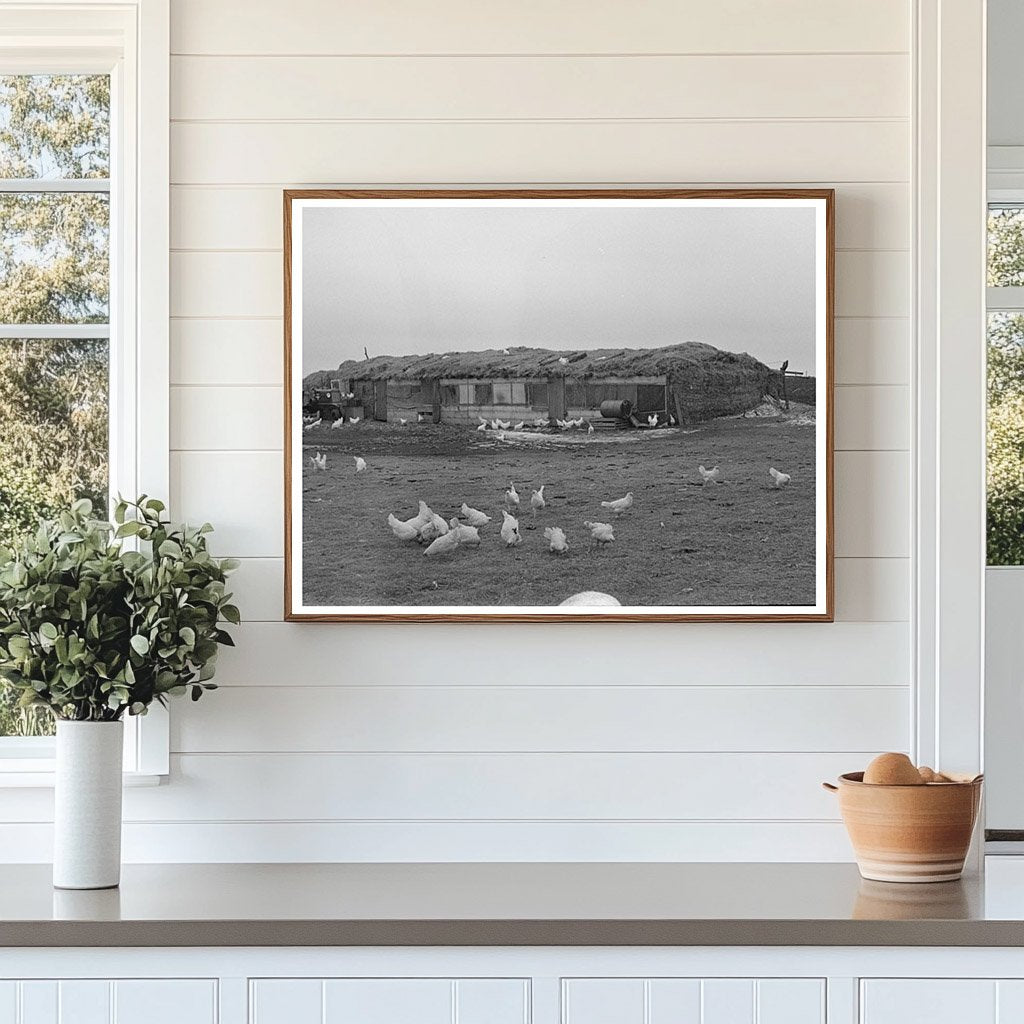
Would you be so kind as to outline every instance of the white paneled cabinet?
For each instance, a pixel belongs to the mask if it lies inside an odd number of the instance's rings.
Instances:
[[[0,981],[0,1024],[218,1024],[217,981],[213,979],[130,979],[118,980],[96,979]]]
[[[878,979],[863,981],[862,986],[860,1024],[1018,1024],[1024,1020],[1024,980],[964,979]]]
[[[567,979],[563,983],[562,1024],[825,1024],[825,983],[823,979],[654,978],[650,979]]]
[[[447,979],[378,978],[370,979],[255,979],[250,984],[250,1024],[453,1024],[522,1024],[530,1019],[528,981],[524,979]]]

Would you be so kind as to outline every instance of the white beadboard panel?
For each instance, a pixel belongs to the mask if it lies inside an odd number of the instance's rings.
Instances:
[[[531,1024],[530,990],[530,981],[525,979],[460,979],[455,982],[454,1019],[457,1024]]]
[[[930,1024],[999,1024],[997,1012],[997,982],[989,979],[871,979],[861,981],[861,1024],[909,1024],[919,1022]]]
[[[644,121],[273,123],[176,123],[171,125],[171,181],[175,184],[244,184],[353,182],[408,183],[717,181],[736,184],[762,181],[907,182],[909,173],[909,131],[905,121],[762,121],[707,122],[654,120]]]
[[[910,322],[908,318],[884,318],[856,317],[852,318],[838,318],[835,322],[835,379],[837,384],[884,385],[908,385],[911,378],[910,369],[912,345]]]
[[[645,1011],[645,980],[640,978],[617,978],[613,979],[563,979],[561,995],[562,1021],[566,1024],[647,1024],[647,1015]]]
[[[171,253],[170,302],[172,316],[207,317],[282,317],[283,262],[279,253],[244,252],[211,252]]]
[[[245,319],[237,320],[172,320],[170,327],[170,384],[175,385],[283,385],[283,322],[278,318],[266,320]]]
[[[283,456],[281,452],[171,452],[171,514],[177,519],[193,523],[211,522],[216,528],[210,539],[211,549],[219,555],[262,557],[283,556]]]
[[[895,622],[909,620],[909,559],[839,558],[835,562],[836,584],[836,619],[840,622]],[[231,586],[245,622],[278,622],[283,618],[284,559],[266,558],[242,559],[242,566],[231,578]]]
[[[171,450],[244,450],[263,451],[283,448],[283,390],[277,386],[246,387],[242,386],[218,386],[190,387],[171,386],[170,394]]]
[[[836,620],[840,622],[905,621],[910,619],[910,587],[911,565],[909,558],[839,558],[835,563]]]
[[[755,1024],[755,1000],[754,981],[746,979],[709,979],[702,981],[701,1016],[701,1024]],[[790,1024],[797,1024],[795,1017]]]
[[[173,249],[282,249],[282,186],[272,187],[254,186],[178,185],[171,189],[171,244]],[[909,187],[904,184],[850,184],[839,186],[836,191],[836,245],[842,249],[906,249],[909,245]],[[832,182],[792,183],[791,187],[816,188],[832,187]],[[787,182],[761,183],[764,188],[786,188]]]
[[[396,57],[174,57],[171,64],[171,120],[301,120],[516,119],[787,118],[905,117],[908,108],[910,59],[906,54],[857,54],[853,55],[720,56],[577,56],[554,60],[541,56]]]
[[[825,1024],[826,1016],[825,1008],[826,984],[823,979],[757,979],[755,983],[756,1013],[756,1024]]]
[[[217,678],[220,683],[279,687],[293,680],[338,685],[384,684],[515,686],[532,681],[541,687],[556,679],[561,685],[593,685],[595,665],[606,682],[713,685],[724,682],[740,685],[872,685],[906,686],[910,680],[909,629],[906,623],[774,623],[574,624],[552,629],[548,624],[472,624],[399,624],[249,623],[233,630],[239,646],[219,653]],[[514,648],[522,657],[506,656]]]
[[[911,396],[909,387],[900,385],[875,386],[840,386],[835,389],[835,450],[868,451],[910,450],[910,416]]]
[[[280,715],[281,690],[264,687],[222,687],[207,700],[177,706],[172,721],[171,752],[503,752],[728,752],[847,751],[897,748],[909,729],[909,694],[905,688],[864,686],[838,688],[786,687],[683,686],[403,687],[305,685],[289,689],[289,715]],[[785,717],[774,714],[779,706],[787,708]],[[711,733],[706,723],[718,724]]]
[[[747,821],[641,822],[482,822],[288,822],[128,822],[124,828],[123,855],[127,863],[399,862],[556,861],[601,861],[850,862],[853,855],[841,821],[751,822]],[[52,861],[52,825],[47,820],[0,826],[0,864]]]
[[[217,998],[218,982],[212,979],[156,980],[152,979],[120,980],[115,983],[115,1011],[111,1024],[213,1024],[218,1020]]]
[[[282,316],[282,295],[283,265],[280,253],[259,251],[188,251],[173,253],[171,257],[171,309],[174,316],[201,317]],[[904,251],[876,250],[845,250],[836,253],[836,311],[839,316],[872,316],[905,317],[909,311],[909,254]]]
[[[241,12],[236,0],[176,0],[172,6],[171,41],[172,53],[255,53],[340,54],[521,53],[818,52],[906,51],[910,44],[910,5],[904,0],[842,0],[823,8],[819,0],[792,0],[768,5],[750,0],[722,0],[712,5],[682,6],[672,0],[653,0],[640,6],[624,7],[614,0],[578,1],[553,5],[542,0],[532,0],[509,7],[454,0],[425,4],[416,0],[394,0],[384,5],[362,3],[357,0],[297,0],[283,7],[277,0],[251,0]]]
[[[19,1024],[17,1019],[18,1007],[18,983],[14,981],[0,981],[0,1024]]]
[[[839,557],[882,557],[905,558],[910,556],[910,523],[911,503],[909,454],[902,452],[858,452],[848,451],[835,454],[835,550]]]
[[[323,981],[319,979],[294,979],[260,978],[249,981],[249,1024],[322,1024],[323,1002]]]
[[[20,1017],[17,1024],[60,1024],[59,1018],[60,1008],[57,982],[49,980],[35,980],[19,982],[20,996]]]
[[[111,1012],[113,1007],[115,982],[103,980],[86,980],[62,980],[58,982],[59,1004],[60,1011],[58,1024],[108,1024],[115,1020]],[[119,1014],[116,1020],[119,1024],[126,1024],[130,1017],[124,1017]]]
[[[701,1017],[701,980],[697,978],[658,978],[647,981],[647,1002],[649,1009],[649,1019],[643,1024],[677,1024],[684,1022],[695,1024],[703,1024]]]
[[[324,981],[323,1024],[453,1024],[452,983],[444,979],[345,979]]]
[[[836,315],[842,317],[907,317],[910,311],[910,254],[905,251],[837,251],[835,262]]]
[[[835,799],[817,784],[870,761],[876,750],[842,753],[582,753],[276,754],[184,754],[171,756],[172,786],[125,790],[125,817],[127,821],[395,820],[505,820],[509,819],[726,820],[834,819],[838,813]]]

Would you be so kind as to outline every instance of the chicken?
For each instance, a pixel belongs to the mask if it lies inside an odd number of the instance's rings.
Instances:
[[[779,489],[783,488],[789,484],[791,479],[790,475],[779,471],[772,466],[768,471],[772,479],[772,485],[775,489]]]
[[[547,426],[549,421],[545,418],[541,417],[537,417],[533,422],[533,426],[537,428],[541,428]]]
[[[573,421],[569,420],[563,420],[556,418],[556,423],[561,430],[565,431],[571,429],[573,425]]]
[[[584,420],[583,416],[578,418],[570,421],[571,425],[576,428],[581,428],[584,424]]]
[[[486,525],[491,521],[492,517],[475,508],[469,506],[464,502],[461,507],[461,512],[469,525],[478,528]]]
[[[477,527],[461,524],[457,518],[453,517],[450,521],[450,532],[456,533],[460,544],[479,545],[481,540]]]
[[[421,544],[429,544],[434,540],[438,538],[441,534],[431,520],[419,527],[418,534],[418,539]]]
[[[406,418],[401,418],[400,416],[399,421],[401,426],[403,427],[407,425],[408,421]]]
[[[431,532],[432,536],[436,537],[446,535],[449,531],[449,525],[441,516],[435,513],[431,512],[430,518],[421,528],[421,538],[423,538],[424,531]]]
[[[585,591],[572,595],[561,602],[559,606],[620,606],[620,602],[611,595],[602,592],[590,591]]]
[[[453,531],[448,531],[443,535],[438,537],[430,543],[428,547],[424,550],[424,556],[429,557],[452,554],[460,544],[460,537],[458,533]]]
[[[359,423],[362,417],[352,416],[349,421],[351,425],[355,425]]]
[[[603,546],[615,541],[613,526],[610,524],[598,522],[584,521],[583,525],[590,530],[591,536],[598,546]]]
[[[592,423],[588,423],[587,431],[588,435],[594,435],[595,429]]]
[[[546,506],[546,501],[543,494],[545,485],[542,485],[539,489],[532,492],[531,499],[531,506],[534,514],[543,510]]]
[[[356,456],[358,457],[354,457],[355,465],[355,469],[356,473],[359,473],[365,471],[367,467],[366,461],[361,457]]]
[[[327,462],[326,453],[318,451],[310,459],[314,471],[326,471],[327,467]]]
[[[343,416],[339,416],[338,418],[331,423],[331,430],[342,428],[344,424],[344,420]]]
[[[507,356],[511,354],[509,348],[505,348],[500,351],[502,351],[502,355]]]
[[[503,521],[500,533],[502,539],[505,543],[506,547],[512,546],[516,546],[522,543],[522,538],[519,533],[519,525],[518,520],[511,515],[507,511],[503,511]]]
[[[647,420],[648,418],[648,424],[651,429],[658,427],[658,416],[655,414],[649,414]]]
[[[397,538],[403,541],[415,540],[418,536],[419,531],[418,527],[411,522],[405,522],[398,520],[394,513],[388,515],[388,523],[392,531]]]
[[[600,506],[611,510],[617,515],[631,508],[634,502],[633,493],[629,492],[622,498],[611,501],[602,501]]]
[[[544,531],[544,536],[549,542],[549,550],[554,553],[561,554],[568,553],[569,547],[565,533],[560,527],[547,527]]]
[[[490,429],[497,431],[500,427],[500,421],[496,419],[490,420]]]
[[[564,366],[568,365],[569,361],[567,357],[559,357],[558,361],[560,365]]]
[[[478,425],[475,429],[479,432],[485,432],[488,428],[488,424],[485,422]]]
[[[721,482],[721,476],[720,471],[717,465],[708,471],[701,463],[698,468],[701,477],[703,481],[704,485],[711,484],[717,484]]]
[[[520,421],[514,425],[512,429],[515,431],[520,431],[524,429],[525,425],[525,421]]]
[[[496,421],[498,429],[503,430],[508,430],[511,426],[511,421],[503,421],[499,419]]]
[[[322,417],[318,417],[318,418],[310,422],[304,424],[303,428],[304,432],[308,432],[312,430],[321,425],[322,421]]]
[[[413,525],[418,530],[431,521],[434,515],[433,511],[430,508],[424,501],[419,500],[418,504],[419,508],[417,516],[407,521],[407,525]]]
[[[509,487],[505,494],[505,498],[506,502],[509,506],[518,508],[520,504],[520,497],[514,486],[514,483],[510,481]]]

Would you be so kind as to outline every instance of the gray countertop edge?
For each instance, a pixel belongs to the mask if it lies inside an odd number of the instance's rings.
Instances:
[[[685,947],[785,946],[1024,947],[1024,921],[936,920],[589,920],[391,920],[381,921],[274,920],[140,921],[10,921],[0,924],[0,948],[77,947],[194,947],[511,946],[676,946]]]

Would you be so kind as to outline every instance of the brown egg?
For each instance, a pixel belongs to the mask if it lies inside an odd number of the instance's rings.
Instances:
[[[875,758],[868,766],[863,777],[864,783],[880,785],[924,785],[925,781],[917,769],[906,755],[901,753],[884,753]]]

